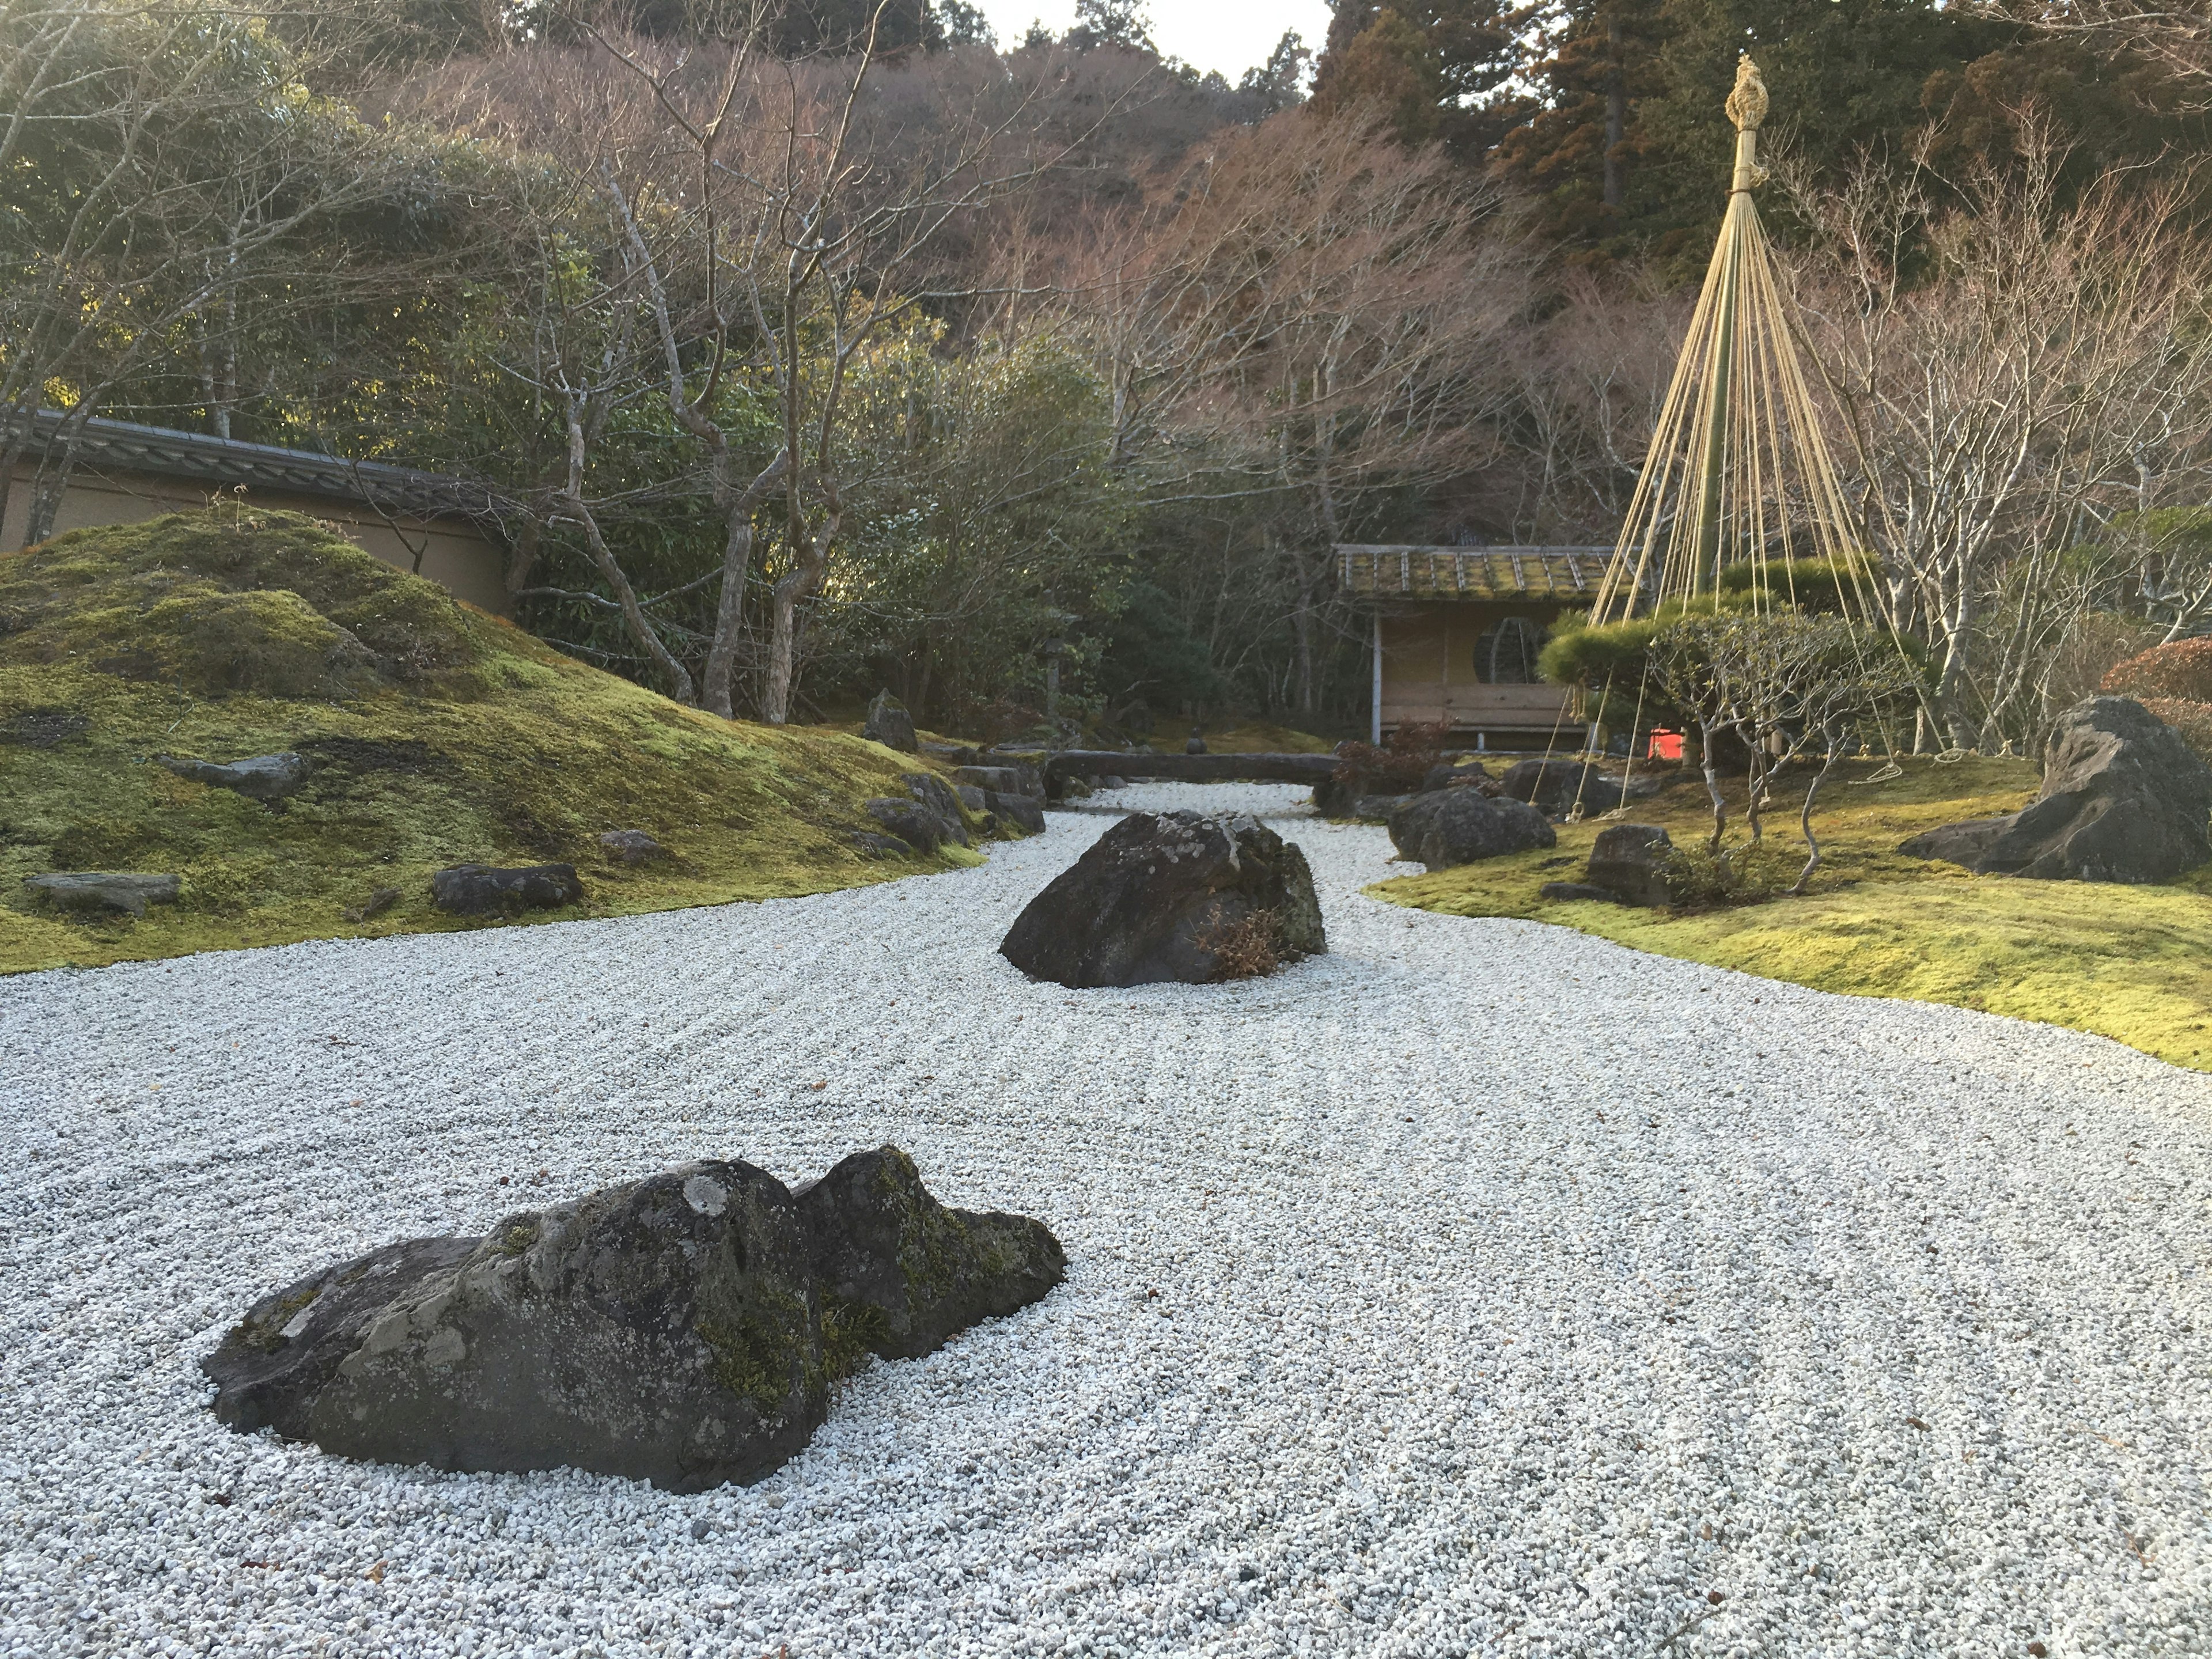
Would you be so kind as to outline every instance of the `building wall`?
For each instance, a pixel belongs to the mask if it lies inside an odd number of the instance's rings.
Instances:
[[[1548,733],[1563,716],[1571,726],[1576,719],[1571,690],[1547,684],[1487,684],[1480,679],[1474,659],[1479,638],[1506,615],[1522,615],[1547,624],[1550,615],[1534,607],[1448,601],[1396,605],[1382,612],[1380,630],[1382,667],[1381,723],[1386,731],[1403,725],[1446,722],[1458,732]]]
[[[249,506],[294,511],[325,520],[373,556],[403,570],[415,570],[415,549],[423,550],[419,574],[485,611],[505,616],[512,605],[505,587],[506,554],[495,540],[464,518],[423,520],[397,515],[391,525],[364,505],[323,497],[256,490],[244,498]],[[81,465],[74,471],[57,516],[56,532],[108,524],[136,522],[166,513],[205,507],[213,500],[234,500],[218,483],[149,474],[98,471]],[[25,464],[15,475],[4,522],[0,522],[0,552],[20,547],[28,513],[34,467]]]

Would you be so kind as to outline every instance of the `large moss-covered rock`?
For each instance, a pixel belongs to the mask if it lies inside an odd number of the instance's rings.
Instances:
[[[1066,1259],[1047,1228],[1019,1217],[949,1211],[929,1196],[904,1153],[890,1147],[850,1158],[799,1194],[745,1162],[701,1162],[501,1222],[486,1238],[412,1240],[324,1269],[262,1299],[203,1365],[217,1384],[216,1415],[242,1431],[268,1426],[345,1455],[482,1472],[572,1467],[689,1491],[761,1478],[800,1449],[827,1413],[832,1384],[870,1352],[896,1358],[927,1352],[977,1319],[1017,1310],[1060,1282]]]
[[[1121,820],[1030,902],[1001,943],[1001,954],[1030,975],[1076,988],[1172,981],[1202,983],[1240,975],[1328,949],[1310,869],[1298,848],[1249,815],[1183,812],[1135,813]]]

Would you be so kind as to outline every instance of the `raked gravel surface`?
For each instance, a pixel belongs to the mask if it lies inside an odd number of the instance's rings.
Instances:
[[[1334,951],[1260,982],[1076,993],[1024,980],[993,948],[1022,902],[1112,820],[1108,811],[1054,813],[1045,836],[994,850],[988,867],[807,899],[582,923],[270,949],[0,982],[0,1654],[473,1655],[2149,1655],[2212,1652],[2212,1082],[2094,1038],[1940,1007],[1841,999],[1644,955],[1546,926],[1408,914],[1358,895],[1391,869],[1382,831],[1313,821],[1285,788],[1156,786],[1120,799],[1267,811],[1315,864]],[[251,1298],[316,1265],[405,1234],[481,1231],[506,1212],[702,1157],[744,1157],[793,1182],[886,1140],[907,1147],[941,1198],[1043,1217],[1068,1249],[1068,1282],[1036,1307],[853,1382],[807,1453],[757,1486],[685,1497],[593,1476],[479,1477],[352,1463],[216,1425],[196,1363]]]

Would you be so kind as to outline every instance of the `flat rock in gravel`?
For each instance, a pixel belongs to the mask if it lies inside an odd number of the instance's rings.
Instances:
[[[2035,802],[2010,818],[1965,821],[1924,833],[1900,845],[1905,854],[1962,863],[1977,873],[2133,884],[2167,882],[2212,859],[2207,815],[2212,815],[2212,769],[2167,726],[2132,699],[2100,696],[2083,700],[2059,718],[2046,746],[2042,787]]]
[[[584,894],[574,866],[564,863],[518,867],[501,867],[465,864],[435,872],[430,881],[434,907],[449,914],[471,916],[507,913],[528,908],[553,908],[580,902]]]
[[[247,798],[265,802],[285,799],[302,787],[313,774],[313,764],[298,751],[284,751],[247,757],[233,763],[212,763],[157,754],[153,759],[173,773],[210,786],[229,789]]]
[[[143,918],[149,903],[174,903],[180,892],[181,877],[172,873],[109,872],[51,872],[26,878],[24,886],[63,908],[86,911],[112,909]]]
[[[799,1194],[746,1162],[702,1161],[501,1222],[487,1237],[411,1240],[325,1269],[262,1299],[203,1364],[217,1386],[216,1416],[240,1431],[268,1426],[347,1457],[483,1472],[524,1472],[567,1467],[688,1492],[760,1479],[801,1449],[827,1415],[832,1386],[870,1353],[903,1358],[927,1353],[977,1320],[1018,1310],[1060,1282],[1066,1258],[1048,1230],[1024,1218],[946,1210],[926,1192],[910,1158],[890,1147],[850,1157]]]
[[[1269,930],[1274,959],[1283,962],[1326,951],[1326,938],[1310,872],[1302,851],[1254,817],[1241,814],[1206,815],[1188,811],[1130,814],[1030,900],[1001,943],[1000,953],[1030,975],[1077,988],[1173,981],[1205,984],[1236,973],[1233,941],[1255,927]]]
[[[1419,861],[1429,870],[1449,867],[1510,853],[1555,846],[1557,835],[1543,813],[1534,806],[1515,799],[1487,796],[1474,787],[1459,787],[1410,796],[1388,819],[1390,839],[1401,856]]]

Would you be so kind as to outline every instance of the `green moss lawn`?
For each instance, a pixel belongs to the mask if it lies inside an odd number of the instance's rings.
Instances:
[[[1678,914],[1540,898],[1544,883],[1578,878],[1601,822],[1559,826],[1557,848],[1383,882],[1368,890],[1392,902],[1455,915],[1525,917],[1574,927],[1642,950],[1845,994],[1947,1003],[2099,1033],[2183,1066],[2212,1071],[2212,867],[2168,887],[2136,887],[1972,877],[1957,866],[1905,858],[1893,850],[1908,836],[1941,823],[2014,811],[2033,797],[2037,770],[2027,762],[1976,759],[1949,766],[1909,759],[1905,776],[1883,783],[1833,783],[1814,826],[1829,855],[1807,896]],[[1711,826],[1702,781],[1680,776],[1654,799],[1631,804],[1629,818],[1666,825],[1679,846],[1693,842]],[[1805,854],[1792,809],[1768,818],[1770,854],[1752,865],[1756,878],[1786,887]],[[1845,778],[1861,780],[1875,769],[1872,763],[1851,768]]]
[[[309,519],[227,508],[72,533],[0,560],[0,971],[82,965],[308,939],[476,927],[431,909],[428,876],[454,862],[576,864],[586,902],[533,921],[810,893],[974,860],[970,852],[874,860],[856,848],[866,797],[903,793],[897,779],[917,762],[844,733],[720,721],[563,656],[524,633],[369,556]],[[179,872],[184,897],[147,915],[86,920],[52,910],[21,885],[26,876],[58,869]],[[319,768],[303,792],[276,808],[177,776],[150,759],[155,753],[223,762],[289,748],[312,756]],[[602,853],[597,836],[610,829],[643,829],[670,849],[671,858],[628,869]],[[375,921],[349,923],[343,913],[387,885],[403,896]]]

